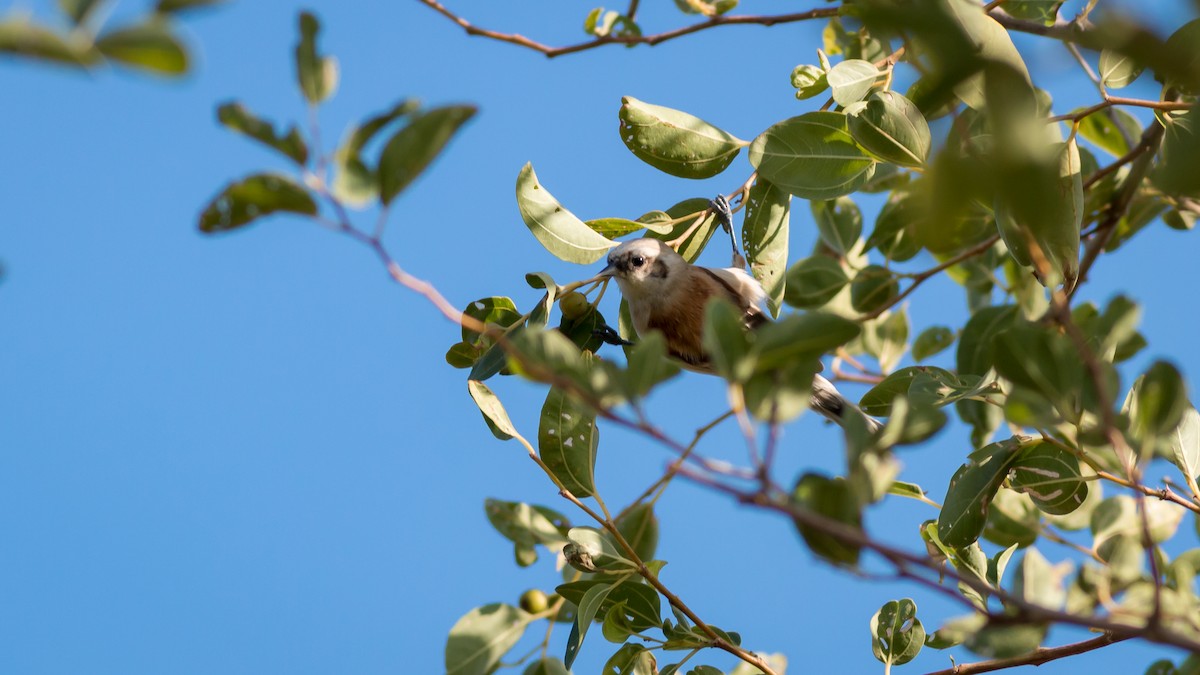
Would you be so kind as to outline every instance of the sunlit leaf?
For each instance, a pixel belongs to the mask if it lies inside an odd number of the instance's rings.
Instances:
[[[910,100],[895,92],[887,91],[872,94],[863,108],[848,118],[849,131],[856,141],[878,159],[902,166],[918,167],[923,166],[931,148],[931,135],[925,118]]]
[[[332,57],[320,55],[317,49],[317,39],[320,28],[320,24],[316,16],[308,12],[301,12],[299,19],[300,38],[295,49],[295,60],[299,86],[309,104],[319,104],[332,95],[337,86],[338,72],[336,60]]]
[[[888,601],[873,615],[870,624],[872,635],[872,650],[876,659],[883,663],[891,665],[901,665],[907,663],[917,656],[925,642],[926,634],[921,622],[916,616],[916,605],[910,598]]]
[[[445,670],[447,675],[486,675],[494,671],[501,658],[519,641],[531,619],[530,615],[520,609],[507,604],[495,603],[476,608],[458,620],[450,631],[445,650]]]
[[[791,194],[760,178],[751,188],[746,201],[745,217],[742,229],[742,242],[751,271],[767,293],[768,304],[773,316],[777,317],[785,294],[788,252],[789,225]]]
[[[178,38],[166,23],[151,21],[145,23],[122,27],[103,33],[96,41],[96,48],[108,58],[130,66],[163,75],[176,76],[186,73],[189,66],[188,54]]]
[[[582,264],[589,264],[603,257],[616,243],[598,234],[560,204],[538,180],[531,164],[527,163],[522,169],[516,183],[517,202],[522,218],[526,225],[547,250],[562,260]]]
[[[840,106],[847,106],[863,99],[881,74],[878,68],[870,62],[858,59],[850,59],[838,63],[827,73],[826,77],[834,99]]]

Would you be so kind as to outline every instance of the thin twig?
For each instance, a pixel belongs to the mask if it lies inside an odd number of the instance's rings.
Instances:
[[[555,47],[541,43],[519,34],[500,32],[476,26],[447,8],[436,0],[418,0],[461,27],[470,35],[484,37],[534,50],[550,58],[584,51],[611,44],[634,45],[642,44],[652,46],[690,34],[724,25],[756,25],[769,26],[837,16],[839,11],[838,7],[818,8],[802,12],[777,15],[726,15],[714,16],[702,22],[651,35],[607,35],[577,44]],[[635,1],[631,6],[631,11],[636,12],[637,6]]]
[[[903,291],[880,307],[859,317],[857,321],[864,321],[876,318],[885,311],[899,303],[914,291],[919,286],[928,279],[953,266],[971,258],[982,254],[992,247],[1001,237],[996,234],[940,264],[922,272],[911,275],[911,284]]]
[[[1040,648],[1020,656],[969,663],[958,664],[951,668],[928,673],[925,675],[971,675],[1027,665],[1038,666],[1051,661],[1070,656],[1074,656],[1096,650],[1131,638],[1131,635],[1118,636],[1110,633],[1106,633],[1092,639],[1051,648]]]

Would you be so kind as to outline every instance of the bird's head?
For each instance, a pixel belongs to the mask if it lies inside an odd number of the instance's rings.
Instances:
[[[624,295],[635,297],[664,292],[674,280],[682,277],[688,265],[685,259],[664,242],[649,237],[626,242],[613,249],[607,257],[608,264],[598,276],[614,278]]]

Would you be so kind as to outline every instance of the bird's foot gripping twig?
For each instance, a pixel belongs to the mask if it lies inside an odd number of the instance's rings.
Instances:
[[[718,194],[714,199],[710,200],[709,207],[717,217],[723,229],[730,237],[732,252],[732,267],[745,268],[745,259],[739,251],[733,229],[732,209],[729,201],[726,196]]]
[[[593,335],[603,341],[604,343],[616,346],[633,346],[633,343],[622,338],[616,330],[605,324],[593,331]]]

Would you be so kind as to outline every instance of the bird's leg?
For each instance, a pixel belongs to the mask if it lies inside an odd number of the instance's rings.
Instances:
[[[616,346],[631,346],[635,344],[622,338],[616,330],[606,324],[602,324],[599,328],[593,330],[593,335],[598,338],[604,343]]]
[[[739,251],[733,229],[732,210],[728,199],[723,195],[719,194],[709,202],[709,207],[717,217],[722,227],[730,237],[733,256],[734,266],[739,267],[744,267],[744,260]],[[738,261],[742,261],[739,266]]]

